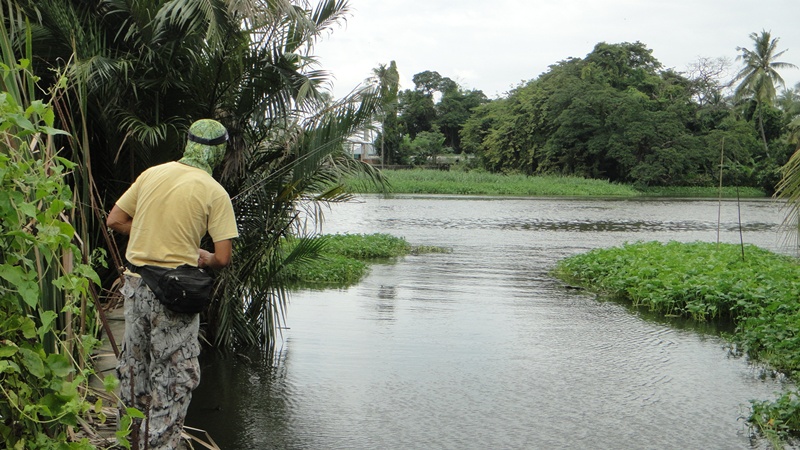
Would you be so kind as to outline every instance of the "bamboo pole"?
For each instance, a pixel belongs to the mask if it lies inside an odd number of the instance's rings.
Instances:
[[[719,246],[720,242],[721,213],[722,197],[723,172],[724,156],[724,136],[721,142],[721,151],[719,169],[719,174],[718,209],[717,232],[717,246]]]

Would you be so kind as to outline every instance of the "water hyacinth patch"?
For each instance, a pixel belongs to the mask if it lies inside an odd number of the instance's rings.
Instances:
[[[735,331],[728,338],[737,350],[749,358],[793,379],[800,375],[800,266],[796,259],[750,245],[718,244],[713,243],[639,242],[612,248],[594,250],[562,260],[553,271],[559,278],[605,296],[628,300],[634,305],[647,307],[658,314],[684,317],[699,321],[707,321],[718,318],[729,320],[735,325]],[[783,438],[800,435],[800,423],[790,411],[800,411],[800,400],[797,394],[789,392],[775,402],[754,402],[750,422],[765,434]]]
[[[319,245],[318,257],[302,261],[287,267],[286,276],[292,283],[302,286],[333,286],[342,287],[354,284],[361,280],[369,270],[368,262],[390,261],[391,259],[410,254],[430,253],[447,251],[447,249],[432,246],[416,247],[409,244],[405,239],[381,233],[373,234],[340,234],[319,236],[308,239],[312,245]],[[298,241],[286,243],[285,251],[289,253]]]

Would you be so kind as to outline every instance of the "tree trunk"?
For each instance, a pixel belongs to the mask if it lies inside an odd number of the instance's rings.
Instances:
[[[765,148],[765,152],[767,157],[770,158],[769,149],[768,150],[768,145],[765,134],[763,122],[763,118],[762,111],[760,105],[758,105],[759,109],[759,129]]]

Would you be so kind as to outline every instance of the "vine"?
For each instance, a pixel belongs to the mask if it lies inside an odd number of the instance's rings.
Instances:
[[[55,152],[54,137],[68,134],[53,127],[55,116],[51,105],[40,100],[26,101],[37,80],[28,69],[28,59],[10,64],[0,62],[3,89],[0,93],[0,445],[8,449],[85,449],[96,448],[87,437],[76,439],[72,429],[86,423],[89,414],[104,421],[103,402],[90,394],[89,379],[94,373],[87,356],[98,346],[99,340],[73,324],[86,317],[91,307],[90,283],[101,284],[93,268],[82,261],[81,250],[76,244],[76,232],[67,215],[74,207],[73,194],[66,179],[77,166]],[[118,444],[127,448],[130,418],[127,414],[122,421],[122,431],[117,432]],[[116,380],[110,376],[105,380],[106,390],[113,391]],[[7,62],[8,47],[3,47]]]

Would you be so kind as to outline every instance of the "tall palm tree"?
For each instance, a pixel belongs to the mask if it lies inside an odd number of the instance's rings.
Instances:
[[[785,82],[778,72],[779,69],[797,68],[796,65],[778,60],[787,50],[777,51],[779,38],[772,38],[770,32],[762,30],[760,34],[753,32],[750,37],[754,45],[753,50],[742,47],[737,47],[737,51],[741,52],[736,61],[743,61],[744,66],[735,76],[732,83],[739,83],[735,90],[735,97],[739,99],[748,99],[755,102],[758,113],[761,136],[768,154],[768,146],[763,124],[763,117],[761,109],[762,105],[772,105],[776,97],[776,86],[785,86]]]
[[[230,135],[229,151],[219,175],[234,200],[241,236],[236,245],[236,263],[223,273],[218,298],[208,313],[210,340],[222,346],[271,345],[279,328],[287,295],[281,277],[284,266],[315,255],[314,245],[301,245],[289,256],[280,251],[282,241],[303,233],[302,219],[320,219],[321,203],[348,199],[339,181],[342,173],[365,172],[379,182],[382,178],[368,166],[348,161],[341,153],[342,142],[352,131],[365,127],[380,108],[381,90],[367,86],[336,102],[326,102],[327,73],[318,69],[313,53],[314,42],[350,13],[347,0],[321,0],[316,4],[303,0],[144,0],[9,0],[8,4],[29,18],[34,28],[33,50],[40,74],[47,80],[49,69],[74,60],[70,75],[76,95],[62,102],[76,120],[69,129],[80,138],[67,147],[94,180],[106,210],[139,172],[152,165],[179,157],[189,123],[208,116],[225,123]]]
[[[396,161],[400,137],[398,131],[398,105],[399,73],[395,61],[391,61],[389,65],[380,64],[379,67],[373,69],[372,76],[366,81],[376,84],[380,89],[383,106],[382,113],[380,118],[381,122],[380,143],[381,149],[381,167],[386,161],[387,152],[390,156],[389,161],[393,162]],[[387,134],[389,137],[387,146]]]

